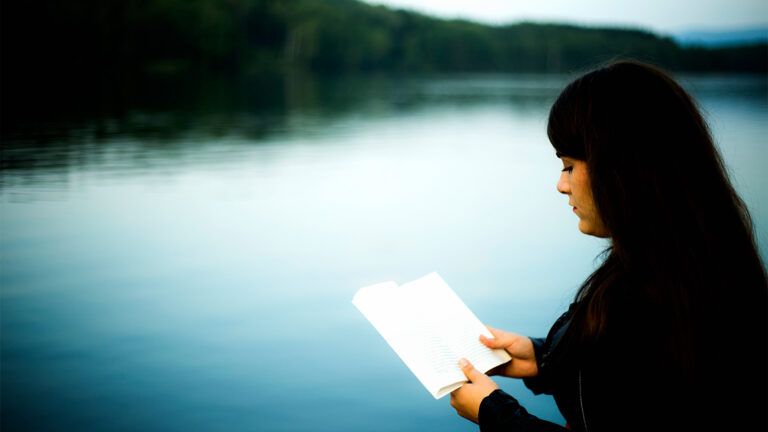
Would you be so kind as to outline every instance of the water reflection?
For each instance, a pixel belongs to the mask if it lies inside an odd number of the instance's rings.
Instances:
[[[179,155],[177,151],[234,137],[256,144],[269,137],[326,136],[338,133],[356,120],[373,117],[408,116],[437,106],[466,108],[494,103],[523,112],[532,110],[538,112],[556,93],[562,85],[563,76],[488,76],[341,78],[319,77],[299,74],[259,81],[233,82],[225,79],[172,83],[159,96],[154,92],[160,83],[145,84],[144,94],[124,101],[127,105],[118,105],[114,101],[104,102],[105,95],[99,92],[80,95],[105,109],[94,112],[92,106],[67,109],[65,118],[60,111],[27,113],[31,117],[11,116],[3,129],[6,150],[2,168],[24,170],[82,165],[103,155],[105,145],[122,146],[115,138],[133,141],[142,147],[135,150],[136,157],[151,152],[152,159],[176,161]]]

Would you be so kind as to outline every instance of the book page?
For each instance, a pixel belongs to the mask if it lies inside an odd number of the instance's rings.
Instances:
[[[463,357],[468,359],[478,371],[484,372],[511,359],[506,351],[489,349],[478,340],[480,333],[492,338],[490,332],[458,296],[437,273],[431,273],[399,288],[408,292],[408,298],[415,304],[423,305],[421,312],[423,325],[431,330],[450,351],[440,362],[448,363],[450,373],[444,373],[447,387],[436,397],[440,397],[458,387],[467,380],[458,366],[458,360]]]
[[[403,298],[403,292],[393,281],[363,288],[354,296],[353,303],[371,323],[422,384],[432,393],[442,386],[445,381],[444,375],[449,371],[447,364],[450,353],[440,338],[426,326],[420,323],[420,314],[414,304]]]
[[[479,370],[484,372],[511,359],[504,350],[491,350],[480,343],[478,337],[481,333],[491,337],[488,330],[436,272],[398,287],[393,281],[361,288],[352,301],[379,332],[433,396],[438,399],[460,386],[467,380],[457,364],[460,358],[465,357]]]
[[[421,304],[426,305],[423,320],[428,322],[430,327],[437,329],[441,338],[458,354],[457,360],[462,357],[466,357],[479,370],[485,371],[499,364],[499,360],[507,361],[511,359],[504,350],[492,350],[484,346],[478,339],[480,333],[492,339],[492,334],[449,286],[444,281],[437,273],[432,273],[424,277],[404,285],[400,289],[408,291],[415,304]]]

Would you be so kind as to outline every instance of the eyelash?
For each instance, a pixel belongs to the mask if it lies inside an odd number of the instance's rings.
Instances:
[[[573,168],[573,166],[568,166],[570,167],[567,167],[561,170],[561,172],[570,172],[568,173],[572,172]]]

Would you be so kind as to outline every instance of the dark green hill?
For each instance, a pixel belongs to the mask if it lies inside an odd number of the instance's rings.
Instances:
[[[371,5],[353,0],[37,0],[4,0],[2,4],[2,63],[5,77],[27,77],[31,73],[65,72],[111,74],[175,73],[193,71],[220,71],[245,75],[296,68],[322,72],[398,71],[403,72],[503,71],[508,72],[572,72],[615,57],[632,57],[656,63],[673,70],[704,71],[768,72],[768,44],[724,48],[680,47],[671,38],[636,29],[592,28],[554,24],[520,23],[502,26],[492,26],[461,20],[442,20],[411,12]]]

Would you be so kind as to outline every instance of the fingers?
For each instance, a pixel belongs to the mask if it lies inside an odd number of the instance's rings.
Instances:
[[[476,381],[483,374],[474,368],[474,366],[466,359],[463,358],[459,360],[459,365],[462,371],[470,382]]]
[[[498,348],[499,343],[497,338],[488,338],[484,335],[480,335],[479,339],[481,343],[490,348]]]
[[[498,331],[494,328],[489,326],[485,326],[491,333],[495,337],[489,338],[482,334],[479,337],[480,342],[487,346],[491,348],[496,348],[497,343]]]
[[[451,392],[450,399],[450,403],[451,407],[455,409],[458,414],[463,417],[470,419],[465,412],[465,408],[463,398],[459,398],[459,394],[462,389],[462,387]]]
[[[493,336],[492,338],[489,338],[484,335],[480,335],[479,340],[486,346],[490,348],[505,348],[512,342],[509,334],[507,333],[489,326],[486,326]]]

